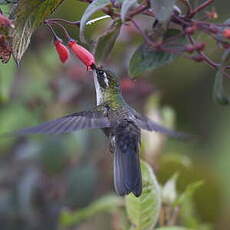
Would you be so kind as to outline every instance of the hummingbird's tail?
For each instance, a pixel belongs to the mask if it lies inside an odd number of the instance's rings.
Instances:
[[[112,141],[114,148],[114,184],[116,192],[120,195],[124,195],[128,194],[132,192],[137,197],[141,195],[142,191],[142,182],[140,165],[139,154],[140,130],[132,121],[127,120],[123,120],[115,127],[114,134]]]

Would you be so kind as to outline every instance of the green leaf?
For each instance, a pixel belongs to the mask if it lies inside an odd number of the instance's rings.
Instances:
[[[183,204],[186,200],[191,199],[194,194],[204,183],[203,181],[197,181],[193,183],[192,183],[187,186],[185,190],[178,198],[175,202],[174,204],[175,206]]]
[[[9,100],[10,91],[13,79],[14,79],[15,65],[15,63],[11,61],[6,65],[2,64],[0,64],[0,102],[7,102],[8,98]]]
[[[17,0],[0,0],[0,4],[9,4],[16,3],[19,1]]]
[[[74,225],[95,215],[102,212],[110,212],[112,211],[121,205],[123,199],[120,197],[113,195],[107,195],[109,196],[105,196],[97,200],[91,204],[87,207],[76,211],[77,212],[72,212],[64,211],[61,213],[60,220],[60,224],[65,227]]]
[[[129,73],[134,77],[139,76],[137,75],[143,74],[144,71],[149,70],[153,70],[166,64],[174,60],[174,58],[178,55],[162,51],[157,51],[150,47],[145,44],[141,44],[135,52],[132,57],[129,64]]]
[[[115,0],[121,4],[126,0]]]
[[[37,27],[43,22],[45,18],[51,14],[64,0],[45,0],[47,1],[36,0],[30,1],[32,0],[20,0],[15,11],[15,30],[13,30],[12,35],[13,39],[12,43],[12,47],[13,55],[17,64],[19,64],[20,61],[24,53],[28,47],[30,43],[30,41],[32,34]]]
[[[154,230],[189,230],[189,228],[178,226],[167,226],[169,227],[163,227],[157,228]]]
[[[133,7],[137,5],[137,0],[125,0],[122,5],[121,10],[121,16],[122,22],[125,22],[126,16],[129,10]]]
[[[0,115],[0,128],[1,126],[0,133],[1,137],[0,148],[3,152],[4,154],[4,148],[9,148],[15,140],[15,138],[8,138],[7,135],[10,132],[19,129],[23,127],[28,126],[28,124],[33,124],[37,122],[36,116],[30,112],[22,103],[17,103],[13,104],[9,104],[5,106],[1,106]]]
[[[95,55],[95,56],[97,63],[103,62],[106,58],[107,59],[115,43],[117,38],[119,35],[121,26],[120,22],[114,22],[110,28],[102,35],[98,38],[96,46]]]
[[[224,77],[221,69],[219,69],[216,74],[214,84],[213,93],[213,97],[216,102],[222,105],[228,105],[230,102],[229,98],[225,95],[224,89],[223,82]]]
[[[162,202],[166,204],[171,204],[175,201],[177,197],[176,184],[178,178],[178,174],[176,172],[164,185],[162,189]]]
[[[82,42],[86,42],[84,35],[84,31],[87,20],[97,11],[101,9],[107,5],[111,3],[110,0],[94,0],[86,9],[83,15],[82,16],[80,24],[80,39]]]
[[[150,3],[151,3],[151,7],[155,15],[159,22],[164,22],[168,21],[171,16],[171,15],[173,11],[174,5],[176,0],[151,0]]]
[[[143,187],[142,195],[138,198],[131,194],[125,197],[126,199],[126,208],[128,216],[133,226],[135,226],[135,229],[141,230],[150,229],[154,227],[158,219],[160,211],[161,205],[161,195],[159,186],[155,176],[153,173],[152,169],[147,163],[142,161],[141,164]]]
[[[186,43],[186,39],[183,35],[181,31],[177,29],[167,29],[164,34],[163,36],[163,40],[166,41],[168,40],[166,39],[171,39],[176,36],[177,36],[176,39],[172,40],[173,43],[175,43],[175,42],[179,44],[184,43],[182,44]]]

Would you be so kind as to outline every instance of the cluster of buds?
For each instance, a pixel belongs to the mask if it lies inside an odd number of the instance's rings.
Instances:
[[[12,49],[10,43],[11,45],[11,40],[12,38],[10,33],[10,29],[14,28],[14,25],[12,21],[7,17],[0,13],[0,59],[2,62],[3,63],[7,63],[11,57]]]
[[[69,48],[81,62],[86,65],[87,69],[92,69],[95,64],[95,59],[92,53],[91,53],[86,49],[77,43],[75,40],[71,39],[68,42],[68,48],[63,44],[62,40],[55,36],[54,43],[56,50],[62,63],[65,63],[68,59],[70,55],[69,52]]]

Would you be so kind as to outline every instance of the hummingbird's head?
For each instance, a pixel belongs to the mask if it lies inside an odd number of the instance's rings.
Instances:
[[[106,91],[107,89],[117,91],[115,90],[119,91],[120,89],[120,87],[119,80],[115,74],[108,70],[106,70],[100,67],[96,67],[98,68],[95,68],[96,76],[98,84],[101,89],[101,90]]]
[[[120,88],[119,79],[111,72],[107,70],[102,69],[104,68],[94,66],[93,71],[95,88],[96,90],[97,101],[97,105],[104,103],[104,102],[114,100],[114,98],[117,96],[115,95],[120,95]]]

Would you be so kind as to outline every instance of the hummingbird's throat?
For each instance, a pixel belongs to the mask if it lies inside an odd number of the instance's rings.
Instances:
[[[95,70],[93,72],[94,79],[94,83],[96,91],[96,104],[99,105],[103,103],[104,102],[104,98],[103,96],[105,92],[104,91],[104,90],[100,85],[98,81],[97,74]]]

